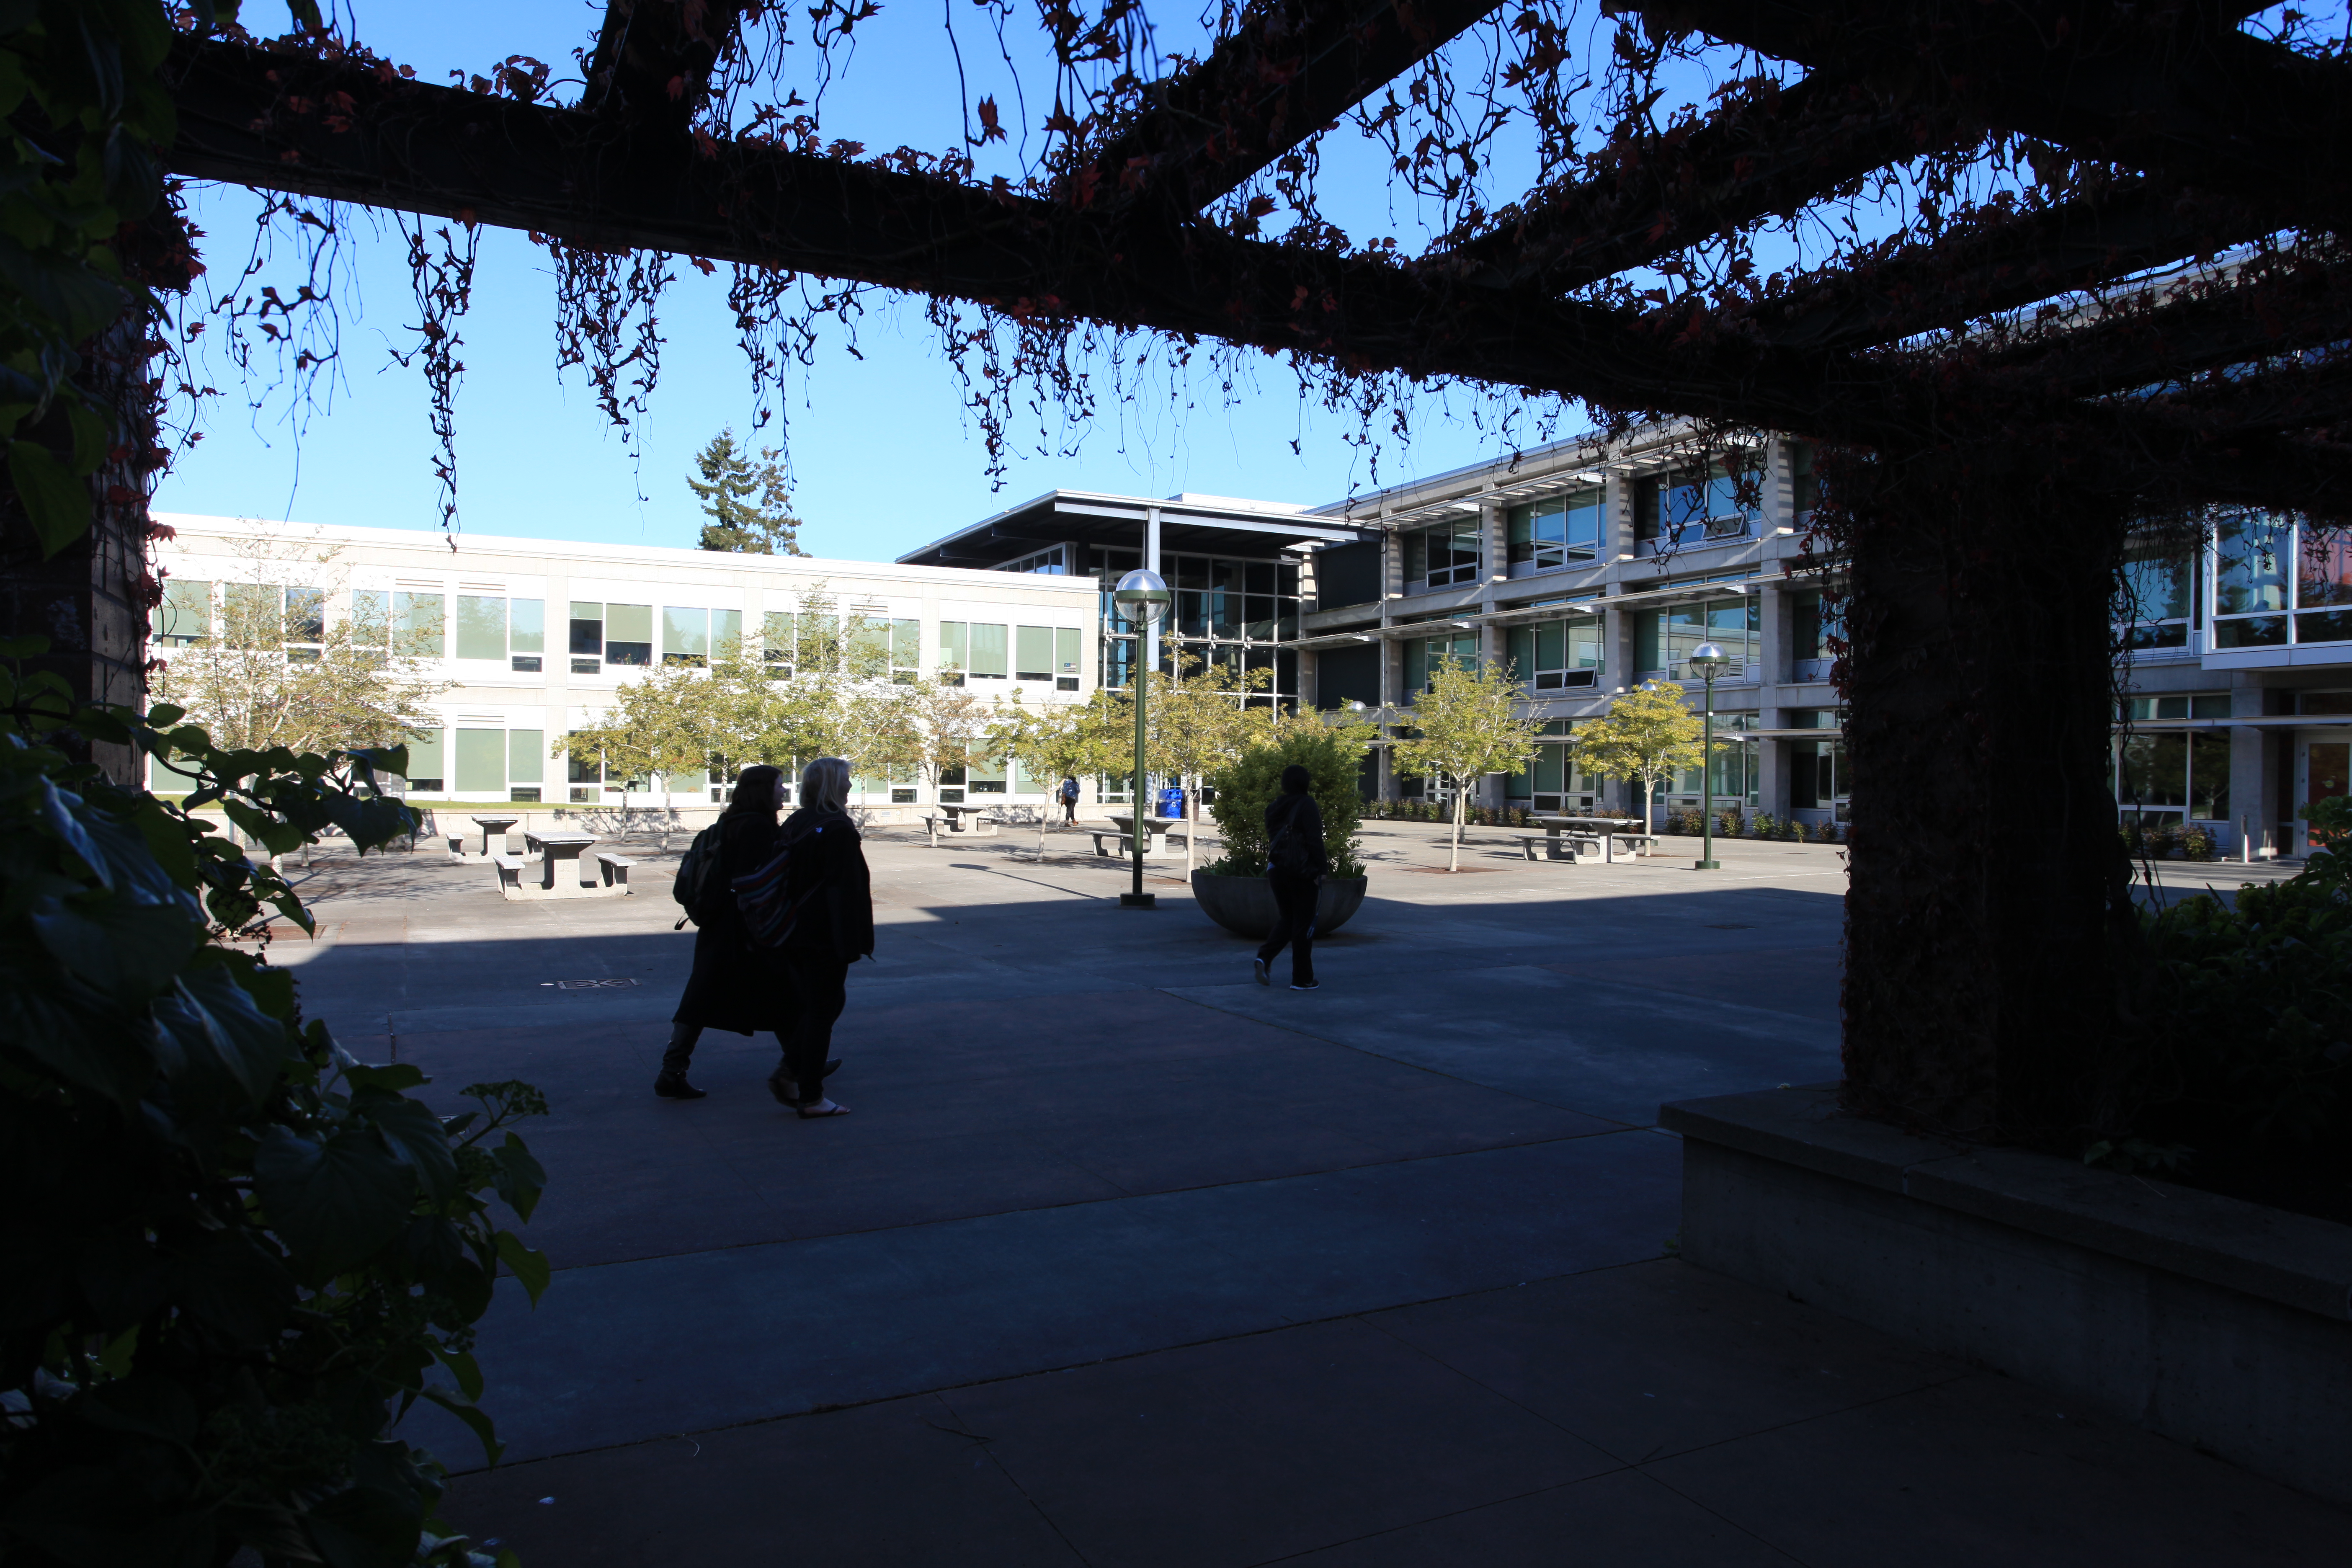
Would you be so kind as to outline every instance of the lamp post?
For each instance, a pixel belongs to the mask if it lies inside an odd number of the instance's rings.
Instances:
[[[1138,569],[1122,576],[1112,595],[1115,607],[1134,630],[1137,658],[1131,662],[1135,689],[1136,720],[1133,792],[1132,889],[1119,898],[1122,908],[1156,908],[1156,896],[1143,891],[1143,860],[1149,841],[1148,795],[1146,776],[1147,738],[1148,670],[1144,657],[1149,628],[1163,614],[1172,598],[1163,580],[1152,571]]]
[[[1704,682],[1702,780],[1703,801],[1702,816],[1703,843],[1702,857],[1696,864],[1696,869],[1708,870],[1720,868],[1712,853],[1712,686],[1730,661],[1719,647],[1708,641],[1694,650],[1687,661],[1692,669],[1700,675]]]

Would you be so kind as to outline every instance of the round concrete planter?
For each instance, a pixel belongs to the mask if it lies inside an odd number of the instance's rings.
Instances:
[[[1270,885],[1264,878],[1229,877],[1197,868],[1192,875],[1192,885],[1198,905],[1220,926],[1236,935],[1261,941],[1272,932],[1278,914]],[[1316,933],[1319,937],[1334,932],[1360,910],[1366,893],[1367,878],[1326,881],[1318,890]]]

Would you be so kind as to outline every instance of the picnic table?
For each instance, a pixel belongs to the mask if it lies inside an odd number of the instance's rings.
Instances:
[[[487,857],[493,852],[492,838],[499,839],[498,848],[503,849],[508,834],[521,818],[517,816],[478,816],[470,818],[480,830],[483,837],[482,854]]]
[[[1097,854],[1122,857],[1131,855],[1136,833],[1136,818],[1132,813],[1109,815],[1108,819],[1116,827],[1116,832],[1101,829],[1092,830]],[[1193,829],[1184,818],[1154,816],[1144,818],[1147,838],[1145,857],[1149,858],[1167,854],[1165,840],[1170,829],[1181,826],[1190,834]],[[1112,847],[1105,847],[1106,841],[1111,841]]]
[[[996,808],[992,803],[988,805],[942,804],[936,808],[945,816],[950,833],[967,833],[976,836],[986,836],[995,833],[997,824],[984,814]]]
[[[579,832],[526,833],[525,840],[528,850],[541,857],[540,887],[542,892],[562,896],[583,890],[585,886],[579,874],[582,853],[599,840],[596,835]]]
[[[1654,843],[1654,838],[1636,831],[1643,826],[1640,818],[1537,815],[1528,819],[1545,831],[1547,858],[1556,858],[1565,835],[1571,850],[1580,839],[1597,843],[1603,863],[1613,862],[1616,841],[1621,837],[1633,840],[1638,847]],[[1529,859],[1535,858],[1535,835],[1524,834],[1520,836]]]

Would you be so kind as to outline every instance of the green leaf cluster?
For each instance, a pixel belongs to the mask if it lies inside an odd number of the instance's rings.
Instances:
[[[166,9],[150,0],[17,0],[0,5],[0,108],[8,128],[0,144],[0,447],[10,483],[47,556],[86,531],[91,517],[90,478],[117,442],[112,415],[76,380],[89,342],[147,302],[144,289],[126,276],[112,243],[124,226],[148,216],[161,198],[162,171],[155,150],[173,137],[173,106],[160,69],[173,39]]]
[[[1264,814],[1280,792],[1280,776],[1290,764],[1305,766],[1310,778],[1309,789],[1321,815],[1332,878],[1345,879],[1364,876],[1360,833],[1362,811],[1360,768],[1375,733],[1369,725],[1327,722],[1312,717],[1297,717],[1276,726],[1267,739],[1218,770],[1208,781],[1216,793],[1211,810],[1228,852],[1208,869],[1222,876],[1263,877],[1266,871],[1267,838]]]
[[[738,446],[730,427],[713,437],[695,458],[700,479],[686,480],[711,521],[700,530],[699,547],[705,551],[806,555],[796,541],[801,521],[793,513],[787,477],[780,460],[782,448],[761,448],[756,462],[750,451]]]
[[[364,851],[414,827],[410,813],[372,788],[376,768],[401,765],[400,754],[220,751],[174,710],[78,706],[56,676],[0,673],[0,1176],[12,1205],[0,1273],[0,1563],[33,1565],[212,1565],[249,1548],[265,1564],[326,1563],[337,1568],[493,1563],[435,1522],[443,1468],[385,1429],[420,1398],[448,1407],[497,1455],[471,1342],[502,1264],[537,1298],[547,1265],[496,1221],[492,1200],[528,1218],[544,1174],[509,1124],[545,1107],[536,1091],[518,1082],[472,1085],[477,1110],[444,1116],[412,1094],[427,1081],[414,1065],[363,1065],[299,1010],[292,975],[224,941],[268,906],[308,926],[294,890],[190,812],[214,805],[268,848],[291,848],[332,825]],[[71,752],[93,739],[181,759],[201,784],[182,805],[112,783]],[[38,638],[0,645],[0,659],[37,655]]]
[[[2203,896],[2141,914],[2129,1010],[2136,1023],[2121,1108],[2102,1140],[2147,1165],[2144,1150],[2177,1151],[2192,1179],[2303,1207],[2294,1193],[2336,1194],[2324,1206],[2352,1214],[2352,859],[2322,850],[2289,882],[2240,888],[2232,908]]]

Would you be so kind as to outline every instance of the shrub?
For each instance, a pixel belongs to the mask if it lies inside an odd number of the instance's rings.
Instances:
[[[1826,819],[1814,826],[1812,841],[1820,843],[1838,843],[1841,838],[1841,826],[1832,819]]]
[[[173,709],[77,708],[57,677],[0,674],[0,1173],[14,1208],[0,1282],[0,1513],[8,1564],[221,1564],[247,1548],[269,1563],[490,1565],[433,1520],[445,1473],[434,1458],[384,1433],[420,1397],[451,1409],[497,1455],[470,1343],[503,1262],[535,1300],[549,1266],[491,1219],[487,1192],[528,1216],[544,1178],[509,1121],[544,1110],[537,1092],[519,1082],[473,1085],[480,1110],[444,1118],[407,1093],[426,1081],[415,1067],[362,1065],[298,1011],[291,975],[224,942],[269,906],[308,928],[293,889],[183,809],[110,782],[66,749],[85,736],[175,759],[201,781],[187,805],[217,808],[268,852],[284,853],[335,825],[362,851],[409,830],[410,813],[373,792],[374,767],[405,765],[402,752],[219,752]],[[47,645],[28,637],[0,647],[0,657],[27,658]],[[457,1387],[426,1385],[437,1363]]]
[[[1341,731],[1301,726],[1281,731],[1274,743],[1246,752],[1209,778],[1217,794],[1212,812],[1226,847],[1225,857],[1207,868],[1219,875],[1255,877],[1265,875],[1265,810],[1280,791],[1280,773],[1294,763],[1307,768],[1311,790],[1322,816],[1332,876],[1349,879],[1365,875],[1360,858],[1359,769],[1365,743]]]
[[[1742,837],[1745,832],[1742,809],[1737,805],[1721,809],[1717,814],[1715,831],[1717,837],[1733,838]]]
[[[2305,871],[2284,884],[2242,887],[2233,910],[2212,898],[2197,897],[2140,916],[2133,1037],[2128,1040],[2127,1078],[2113,1127],[2095,1129],[2111,1150],[2127,1145],[2170,1153],[2187,1179],[2257,1199],[2352,1219],[2352,869],[2335,855],[2316,849]]]
[[[1759,812],[1751,818],[1749,830],[1753,837],[1760,840],[1778,839],[1781,835],[1781,825],[1779,818],[1769,813]]]
[[[1666,815],[1664,829],[1665,834],[1698,837],[1702,830],[1702,814],[1698,808],[1672,808]]]

